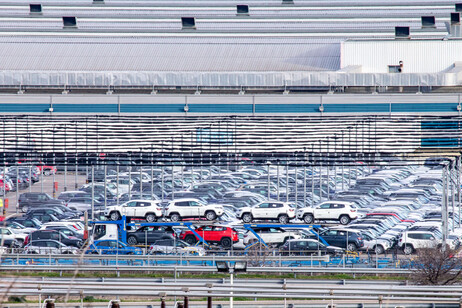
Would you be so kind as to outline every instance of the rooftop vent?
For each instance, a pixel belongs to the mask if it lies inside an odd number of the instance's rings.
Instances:
[[[451,21],[451,25],[460,25],[460,13],[458,12],[454,13],[451,13],[450,19]]]
[[[182,25],[182,29],[196,29],[195,22],[195,18],[193,17],[181,17]]]
[[[435,17],[433,16],[422,16],[421,18],[422,28],[435,27],[436,23],[435,22]]]
[[[294,4],[294,1],[292,0],[282,0],[282,4]]]
[[[249,15],[249,6],[247,5],[237,5],[236,7],[237,11],[237,15]]]
[[[33,14],[42,13],[42,5],[40,4],[31,4],[29,5],[30,7],[30,13],[35,13]]]
[[[408,27],[395,27],[395,38],[396,38],[405,39],[403,38],[409,39],[410,37],[410,28]]]
[[[462,3],[457,3],[456,2],[455,7],[456,12],[458,12],[462,11]]]
[[[77,27],[76,17],[63,17],[63,27],[66,28],[73,28]]]

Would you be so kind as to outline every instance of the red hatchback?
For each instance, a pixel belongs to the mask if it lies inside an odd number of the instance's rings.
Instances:
[[[233,229],[228,227],[218,226],[203,226],[205,227],[200,227],[194,230],[205,240],[210,243],[218,243],[224,247],[231,247],[233,243],[239,242],[238,232]],[[188,230],[182,232],[179,237],[183,240],[190,244],[197,243],[198,239],[192,231]]]

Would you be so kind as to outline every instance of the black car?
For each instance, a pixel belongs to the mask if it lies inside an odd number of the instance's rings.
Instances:
[[[43,224],[44,223],[58,221],[60,220],[55,216],[53,214],[41,213],[37,213],[29,212],[25,217],[29,219],[33,218],[37,220],[41,223]]]
[[[40,208],[36,208],[29,210],[26,214],[26,216],[30,216],[36,214],[51,214],[61,220],[62,219],[71,219],[76,217],[76,215],[72,213],[65,213],[59,209],[50,207],[38,207]]]
[[[319,237],[320,236],[330,245],[335,246],[346,249],[350,251],[355,251],[360,248],[364,246],[364,242],[361,236],[354,232],[350,232],[343,230],[328,229],[319,233]]]
[[[64,202],[61,200],[51,198],[48,194],[44,193],[34,192],[30,192],[28,193],[23,193],[20,195],[18,200],[19,208],[22,212],[26,212],[30,209],[38,206],[46,204],[51,205],[55,204],[64,205]]]
[[[320,254],[318,253],[324,254],[337,255],[343,253],[344,249],[334,246],[328,246],[321,242],[315,239],[294,239],[292,240],[288,240],[285,244],[280,247],[280,251],[282,255],[305,255]]]
[[[9,221],[17,222],[24,226],[24,227],[40,229],[42,225],[42,223],[38,220],[34,218],[24,217],[13,217],[6,220]]]
[[[144,226],[132,232],[128,232],[127,237],[127,242],[129,245],[144,244],[149,245],[154,243],[155,241],[163,239],[174,239],[174,232],[172,228],[166,227],[160,227]]]
[[[68,246],[71,246],[79,248],[84,244],[83,240],[79,238],[71,236],[68,236],[63,232],[59,230],[38,230],[31,233],[26,239],[25,245],[30,243],[31,241],[40,240],[55,240],[60,242]]]
[[[64,226],[47,226],[46,225],[45,230],[55,230],[59,231],[63,233],[69,237],[73,237],[81,239],[83,239],[83,235]]]

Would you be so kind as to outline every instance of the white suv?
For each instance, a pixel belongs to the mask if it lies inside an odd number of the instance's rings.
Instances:
[[[169,218],[175,222],[180,220],[184,218],[198,218],[205,217],[208,221],[214,220],[218,217],[222,216],[224,212],[223,206],[218,204],[206,204],[197,199],[185,198],[183,199],[177,199],[169,202],[165,209],[165,216]]]
[[[296,206],[290,203],[285,202],[273,201],[264,201],[252,207],[244,207],[239,209],[236,216],[246,223],[251,223],[253,219],[260,220],[276,220],[282,224],[287,224],[291,219],[295,218],[295,210]]]
[[[406,255],[413,253],[416,249],[423,248],[438,248],[442,246],[442,237],[440,231],[435,229],[433,230],[412,230],[403,232],[399,240],[399,246],[403,251]],[[453,249],[457,249],[460,243],[458,237],[449,235],[447,241],[449,248]]]
[[[327,201],[322,203],[321,203],[314,208],[304,208],[297,210],[297,218],[302,219],[305,223],[310,224],[317,220],[338,220],[341,224],[346,225],[352,220],[358,217],[357,209],[354,204],[350,202],[338,201]]]
[[[162,207],[159,200],[131,200],[127,202],[120,205],[110,206],[104,211],[104,215],[114,221],[116,220],[120,220],[124,214],[127,218],[145,218],[147,222],[155,222],[158,218],[162,217]]]
[[[254,232],[258,234],[258,238],[253,232],[248,231],[244,235],[243,243],[246,245],[259,241],[259,236],[267,245],[280,245],[284,244],[287,240],[296,239],[300,239],[301,235],[296,231],[286,230],[276,227],[269,228],[253,228]]]

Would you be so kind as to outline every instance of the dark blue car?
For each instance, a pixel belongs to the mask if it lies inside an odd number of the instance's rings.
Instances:
[[[120,241],[114,240],[100,240],[90,244],[86,252],[88,254],[108,254],[113,255],[117,254],[128,255],[141,255],[142,251],[140,248],[128,246]]]

